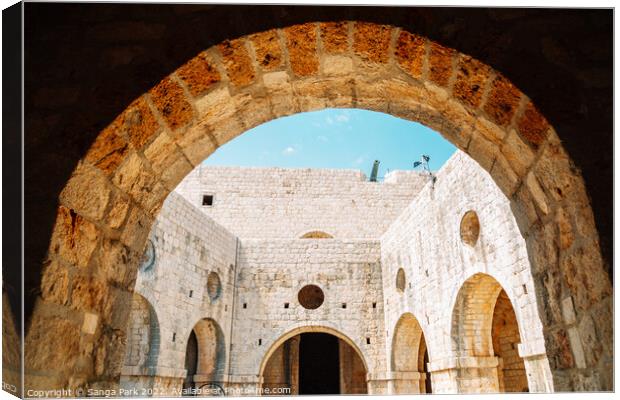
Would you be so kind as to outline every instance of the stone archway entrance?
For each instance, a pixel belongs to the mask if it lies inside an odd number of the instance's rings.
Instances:
[[[307,332],[293,336],[280,345],[268,358],[262,376],[262,394],[275,394],[314,395],[327,394],[367,394],[366,376],[367,372],[364,364],[354,348],[342,339],[329,333],[319,332]],[[287,388],[290,392],[282,391]]]
[[[225,367],[226,363],[226,350],[222,332],[218,324],[214,321],[210,319],[202,319],[195,326],[190,333],[186,343],[185,352],[185,363],[186,375],[183,381],[184,394],[192,395],[194,391],[199,391],[205,388],[210,389],[221,386],[224,380]]]
[[[604,365],[608,357],[588,358],[588,365],[575,365],[573,354],[579,351],[589,353],[601,342],[612,343],[611,314],[611,284],[602,263],[596,228],[582,179],[563,148],[559,136],[528,98],[500,73],[470,57],[397,27],[347,21],[331,23],[310,23],[272,30],[221,43],[199,54],[138,99],[101,132],[76,169],[62,192],[41,285],[41,293],[25,338],[26,387],[59,387],[96,385],[116,387],[121,372],[116,366],[122,357],[128,311],[124,306],[131,299],[138,261],[151,226],[164,200],[185,175],[218,147],[256,125],[292,113],[331,107],[354,107],[384,112],[430,126],[477,161],[492,177],[510,201],[521,233],[526,239],[538,300],[542,311],[545,342],[549,352],[567,354],[552,366],[558,390],[576,390],[586,378],[590,389],[609,389],[611,370]],[[87,354],[103,366],[83,377],[76,354],[83,337],[96,344]],[[74,352],[49,357],[49,345],[59,334],[69,338],[66,347]],[[561,304],[570,298],[583,324],[562,319]],[[83,332],[81,322],[88,315],[100,329]]]
[[[396,325],[392,342],[391,357],[391,365],[392,371],[391,388],[390,392],[394,394],[405,394],[432,393],[432,386],[430,374],[428,370],[428,365],[429,357],[424,334],[418,321],[412,314],[407,313],[400,318]]]
[[[452,323],[452,339],[459,362],[456,370],[458,391],[466,393],[499,392],[528,392],[529,388],[524,360],[519,356],[519,347],[521,340],[517,318],[511,302],[502,286],[491,276],[479,273],[467,279],[459,291],[453,312]]]

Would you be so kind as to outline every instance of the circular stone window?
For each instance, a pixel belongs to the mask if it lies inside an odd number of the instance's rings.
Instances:
[[[305,285],[298,293],[298,301],[304,308],[309,309],[316,309],[322,305],[324,301],[324,294],[321,288],[315,285]]]
[[[222,289],[220,280],[219,275],[215,272],[210,272],[208,276],[207,283],[207,293],[211,301],[215,301],[220,297]]]
[[[460,225],[460,236],[462,241],[466,244],[473,247],[477,242],[480,232],[480,223],[477,215],[475,211],[470,210],[465,213],[462,218]]]
[[[399,291],[403,292],[405,290],[406,282],[405,272],[403,268],[399,268],[396,275],[396,287]]]
[[[153,242],[149,239],[147,242],[145,250],[141,260],[141,267],[140,265],[141,270],[145,272],[151,270],[154,264],[155,264],[156,256],[155,248]]]

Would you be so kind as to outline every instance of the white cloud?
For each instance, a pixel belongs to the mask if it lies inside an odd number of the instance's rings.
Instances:
[[[336,114],[335,118],[337,122],[344,123],[348,122],[350,119],[349,115],[346,113],[342,113],[337,115]]]
[[[332,116],[327,116],[325,120],[325,121],[328,125],[332,125],[334,122],[334,120],[330,117]]]
[[[285,156],[290,156],[296,153],[297,151],[297,149],[292,146],[289,146],[283,150],[282,153]]]
[[[317,136],[317,140],[323,142],[328,142],[329,140],[326,136],[322,135],[318,135],[320,136]]]
[[[362,156],[359,157],[353,161],[353,165],[360,165],[364,162],[365,158]]]

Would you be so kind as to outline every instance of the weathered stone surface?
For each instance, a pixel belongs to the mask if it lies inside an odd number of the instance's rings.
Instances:
[[[113,174],[116,169],[123,161],[128,151],[128,144],[123,137],[123,117],[121,115],[109,126],[100,133],[86,155],[85,160],[91,163],[102,170],[108,176]]]
[[[144,151],[144,155],[149,162],[155,173],[160,175],[165,171],[182,156],[175,142],[163,131],[156,139],[152,141]]]
[[[550,346],[549,350],[554,354],[556,354],[557,366],[558,368],[562,368],[564,369],[573,367],[575,362],[572,352],[570,347],[569,340],[567,333],[563,330],[558,330],[553,333],[554,343],[552,343],[556,346]],[[549,342],[547,345],[549,346]]]
[[[584,351],[585,359],[587,367],[595,367],[597,364],[601,356],[603,348],[601,340],[597,337],[595,325],[591,317],[587,314],[582,317],[578,326],[579,334]]]
[[[182,66],[176,70],[176,75],[186,84],[191,95],[198,98],[220,81],[221,77],[214,64],[207,54],[207,52],[202,52]]]
[[[113,229],[119,229],[123,224],[129,208],[129,200],[116,192],[113,196],[112,205],[110,209],[106,218],[106,222],[109,227]]]
[[[424,64],[424,60],[426,52],[425,45],[425,40],[422,36],[415,35],[405,31],[402,31],[399,35],[396,45],[395,54],[399,64],[405,71],[415,78],[420,78],[422,75]]]
[[[602,261],[596,247],[589,245],[584,245],[580,246],[569,254],[565,254],[560,261],[560,265],[564,281],[570,290],[576,307],[578,311],[583,311],[588,309],[594,304],[599,302],[611,294],[611,286],[608,280],[608,276],[602,272]]]
[[[454,96],[472,107],[477,108],[480,106],[485,86],[490,74],[490,68],[471,57],[464,55],[460,55],[456,73],[456,80],[454,84],[453,91]]]
[[[569,217],[564,209],[558,207],[556,214],[555,220],[558,226],[559,240],[558,242],[561,250],[567,249],[571,246],[574,241],[574,237],[573,230]]]
[[[249,36],[255,50],[257,62],[264,71],[272,71],[282,66],[284,59],[280,45],[278,34],[276,30],[271,30],[259,33]]]
[[[144,250],[144,245],[153,221],[153,217],[147,214],[138,207],[133,206],[127,221],[126,227],[121,236],[121,241],[128,246],[139,253]]]
[[[110,197],[110,190],[108,181],[98,170],[82,163],[81,162],[76,169],[61,193],[60,198],[61,203],[67,207],[83,215],[96,221],[100,221],[103,217]]]
[[[98,317],[96,314],[88,313],[88,312],[84,314],[84,320],[82,326],[82,332],[86,333],[91,335],[95,333],[98,326]]]
[[[45,372],[52,366],[62,371],[70,371],[77,359],[79,354],[80,327],[71,321],[55,317],[46,317],[35,315],[35,316],[29,328],[25,343],[25,368],[29,370]]]
[[[534,201],[537,207],[544,215],[548,214],[550,210],[549,208],[548,201],[534,174],[530,172],[526,175],[525,183],[530,193],[531,197]]]
[[[170,128],[175,130],[184,126],[193,118],[193,112],[190,104],[186,98],[181,87],[173,80],[169,76],[149,91],[154,105],[161,114]]]
[[[50,247],[50,252],[59,256],[71,264],[81,267],[86,267],[89,263],[91,256],[97,245],[99,232],[95,225],[74,212],[74,211],[63,206],[59,206],[57,214],[56,224],[52,235],[52,239]]]
[[[389,50],[392,28],[386,25],[380,25],[372,23],[356,22],[354,26],[353,49],[356,54],[372,62],[385,63],[389,60]]]
[[[79,276],[73,279],[71,294],[71,302],[70,306],[75,309],[88,311],[92,311],[96,313],[102,313],[108,290],[108,285],[103,281],[91,277]]]
[[[99,277],[103,280],[113,285],[129,290],[134,286],[137,273],[135,269],[130,266],[137,265],[140,258],[140,254],[131,249],[118,240],[110,239],[104,239],[97,256],[99,268],[97,272]]]
[[[498,186],[507,197],[512,197],[520,182],[519,178],[513,170],[505,158],[501,153],[496,155],[495,161],[490,172],[491,175]]]
[[[323,71],[324,74],[329,76],[332,75],[345,75],[350,74],[353,70],[353,61],[351,58],[343,56],[327,56],[322,59]]]
[[[494,122],[501,126],[505,126],[509,125],[516,110],[519,104],[522,94],[509,80],[499,74],[492,82],[486,102],[484,106],[484,110]]]
[[[129,140],[136,149],[140,149],[149,141],[151,137],[159,131],[160,126],[147,103],[145,97],[142,96],[132,103],[125,112],[125,118],[124,120],[126,132]],[[160,93],[162,88],[159,89],[161,90],[157,92]]]
[[[45,301],[54,302],[63,305],[67,304],[69,293],[69,273],[67,268],[55,260],[48,260],[42,274],[41,287],[41,296]]]
[[[157,177],[147,167],[147,165],[137,153],[132,153],[114,177],[113,182],[117,187],[133,197],[134,200],[143,205],[147,210],[151,208],[154,202],[163,200],[162,194],[157,190],[159,185]]]
[[[317,39],[316,32],[317,28],[315,24],[311,23],[300,25],[296,25],[292,27],[286,28],[283,31],[285,35],[291,68],[294,74],[302,77],[317,74],[319,65],[317,53]]]
[[[215,140],[218,146],[222,145],[238,135],[245,130],[238,118],[238,114],[237,102],[242,101],[250,95],[242,94],[232,97],[227,88],[221,88],[213,91],[196,103],[196,106],[201,116],[201,119],[198,125],[191,129],[205,130],[200,126],[204,124],[208,127],[208,131],[212,132]]]
[[[481,167],[487,170],[491,170],[493,163],[498,152],[497,146],[485,139],[479,135],[473,135],[468,147],[468,152],[471,157],[479,163]]]
[[[527,105],[517,124],[518,129],[521,136],[527,142],[535,148],[538,148],[543,143],[547,136],[550,126],[545,118],[536,108],[530,100]]]
[[[216,150],[216,146],[212,134],[206,124],[198,124],[187,129],[182,136],[177,139],[177,142],[188,159],[195,165],[200,163]]]
[[[328,53],[342,53],[348,51],[348,22],[326,22],[320,24],[322,47]]]
[[[521,140],[514,130],[511,130],[506,138],[504,143],[501,148],[501,152],[504,156],[512,168],[520,178],[524,178],[528,169],[534,160],[534,154],[530,148]]]
[[[239,40],[225,41],[218,46],[223,58],[223,63],[226,69],[229,80],[236,86],[242,87],[251,84],[255,78],[255,72],[244,41],[240,39]]]
[[[430,80],[439,85],[444,87],[448,85],[452,72],[452,60],[455,54],[454,50],[440,45],[435,42],[430,42],[429,59],[429,71],[428,76]]]

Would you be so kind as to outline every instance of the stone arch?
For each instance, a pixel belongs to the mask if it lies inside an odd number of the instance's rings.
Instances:
[[[129,321],[127,329],[127,339],[126,348],[120,380],[120,386],[127,389],[134,387],[143,388],[150,388],[152,383],[152,377],[157,375],[157,368],[160,349],[160,327],[156,311],[150,302],[144,296],[134,292],[129,315]]]
[[[113,329],[103,329],[101,340],[112,355],[119,339],[112,332],[123,332],[128,311],[114,305],[130,298],[138,261],[150,228],[166,196],[186,174],[221,145],[260,123],[294,113],[330,107],[354,107],[380,111],[430,126],[477,161],[490,174],[511,203],[521,234],[526,238],[548,346],[559,351],[572,351],[561,331],[569,328],[559,312],[562,299],[571,296],[579,314],[596,320],[596,314],[611,307],[611,283],[603,267],[597,233],[584,184],[554,129],[531,101],[501,73],[467,55],[397,27],[361,21],[309,23],[261,32],[221,43],[197,55],[135,101],[99,134],[63,189],[48,253],[51,262],[42,274],[41,295],[26,336],[26,385],[35,384],[45,356],[47,337],[60,334],[46,329],[49,318],[43,310],[52,307],[79,313],[97,313],[100,323]],[[67,362],[56,364],[53,374],[62,388],[77,371],[76,357],[67,357]],[[605,390],[611,371],[604,366],[604,356],[588,365],[600,372],[601,380],[593,386]],[[611,329],[603,328],[597,340],[612,343]],[[572,390],[571,380],[557,379],[558,390]],[[95,274],[85,277],[82,267],[92,263]],[[554,367],[554,371],[576,368],[569,362]],[[123,250],[113,253],[105,248],[110,242]],[[100,382],[104,378],[96,373],[88,379]],[[118,376],[106,375],[112,385]],[[111,259],[122,252],[123,258]],[[48,284],[59,280],[63,285]]]
[[[393,331],[391,351],[392,387],[392,393],[399,394],[425,393],[427,390],[426,379],[430,379],[426,372],[424,359],[427,348],[423,330],[417,318],[412,313],[405,313],[398,320]]]
[[[460,288],[452,313],[451,339],[455,357],[459,360],[468,360],[464,362],[459,361],[457,372],[460,377],[458,390],[478,392],[500,392],[509,391],[513,392],[528,391],[528,381],[523,360],[520,356],[518,347],[521,343],[520,326],[512,303],[503,287],[490,275],[477,273],[466,280]]]
[[[369,370],[365,356],[356,343],[346,335],[334,328],[326,326],[310,325],[303,325],[290,330],[274,340],[265,353],[259,367],[258,376],[262,377],[268,360],[275,351],[280,346],[289,339],[300,334],[317,332],[322,333],[327,333],[337,337],[353,348],[361,360],[367,372]]]
[[[368,394],[368,367],[363,354],[357,345],[350,338],[335,329],[328,326],[300,326],[289,331],[275,340],[262,357],[259,369],[259,383],[262,388],[269,388],[288,387],[291,394],[310,394],[308,393],[300,393],[300,387],[304,387],[300,372],[301,359],[300,355],[303,351],[300,346],[304,340],[303,335],[320,333],[328,335],[338,339],[337,348],[338,358],[340,365],[337,366],[339,370],[340,394]]]
[[[196,372],[193,376],[186,376],[186,384],[195,388],[199,388],[206,384],[216,384],[220,385],[225,381],[226,365],[226,349],[225,338],[220,326],[216,321],[210,318],[203,318],[196,323],[190,332],[186,341],[186,346],[190,346],[193,340],[195,340],[196,350],[195,359],[197,363],[188,370]],[[186,358],[186,365],[188,361]]]

